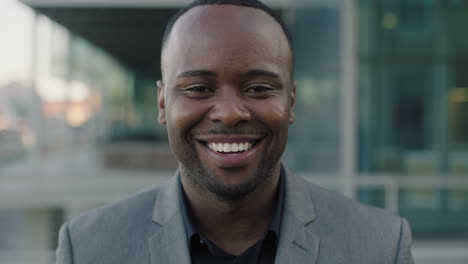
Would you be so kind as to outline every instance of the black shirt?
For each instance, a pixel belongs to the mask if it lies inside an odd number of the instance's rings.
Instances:
[[[277,204],[273,218],[266,233],[263,238],[258,241],[252,246],[246,250],[241,255],[237,256],[229,254],[199,233],[195,226],[193,225],[191,212],[181,184],[180,185],[181,190],[180,192],[181,210],[188,240],[191,260],[192,264],[209,264],[213,263],[220,264],[273,264],[275,259],[279,235],[282,212],[283,208],[284,192],[284,174],[281,172],[279,183],[279,190],[277,198]]]

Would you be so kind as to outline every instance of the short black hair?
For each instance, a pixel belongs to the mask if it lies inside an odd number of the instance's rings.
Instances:
[[[281,27],[284,34],[288,42],[291,53],[292,63],[294,66],[293,41],[292,36],[288,28],[282,19],[270,8],[261,2],[257,0],[195,0],[181,9],[174,15],[172,17],[168,23],[165,29],[162,41],[162,52],[164,49],[167,41],[175,23],[182,15],[191,9],[198,6],[207,5],[231,5],[249,7],[258,9],[263,11],[270,15]]]

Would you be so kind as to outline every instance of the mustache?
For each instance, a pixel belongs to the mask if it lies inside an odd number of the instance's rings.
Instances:
[[[226,128],[212,128],[214,129],[210,129],[201,131],[194,131],[190,134],[194,136],[213,135],[262,135],[266,134],[264,130],[256,129],[248,129],[234,128],[230,129]]]

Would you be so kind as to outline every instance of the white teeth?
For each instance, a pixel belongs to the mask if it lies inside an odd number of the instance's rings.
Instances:
[[[224,147],[223,151],[226,152],[231,152],[231,144],[227,143],[224,143]]]
[[[249,150],[252,146],[253,142],[229,143],[217,143],[211,142],[207,144],[210,149],[219,152],[229,153],[230,152],[236,152]]]
[[[233,143],[231,147],[232,152],[236,152],[239,151],[238,144],[237,143]]]
[[[209,148],[215,151],[217,151],[217,144],[215,143],[209,143],[208,146]]]

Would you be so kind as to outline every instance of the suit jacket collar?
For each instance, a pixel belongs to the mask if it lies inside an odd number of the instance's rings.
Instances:
[[[181,196],[179,187],[179,172],[177,171],[173,177],[169,181],[169,182],[162,186],[155,200],[155,204],[153,212],[153,221],[163,226],[171,219],[177,214],[180,213],[180,204],[179,197]]]
[[[179,194],[180,188],[178,188],[178,171],[176,174],[168,183],[161,187],[156,199],[152,219],[158,226],[153,234],[148,240],[151,260],[150,264],[165,263],[171,263],[190,264],[190,257],[188,243],[186,236],[184,225],[179,206],[180,202],[179,199],[180,195]]]
[[[314,207],[305,180],[293,175],[283,167],[285,179],[285,193],[278,248],[275,263],[279,264],[288,263],[315,263],[317,257],[320,238],[307,227],[316,219]],[[159,263],[161,260],[165,263],[190,263],[189,244],[187,240],[183,220],[179,206],[180,193],[178,171],[176,174],[166,185],[162,186],[156,198],[153,214],[153,221],[159,226],[149,240],[149,244],[151,255],[151,264]]]
[[[282,166],[286,176],[285,197],[282,221],[281,225],[279,241],[275,263],[279,264],[288,263],[308,263],[312,264],[316,262],[318,253],[320,240],[319,236],[313,233],[311,229],[311,224],[315,221],[316,217],[314,206],[307,187],[308,185],[304,179],[295,176]]]

